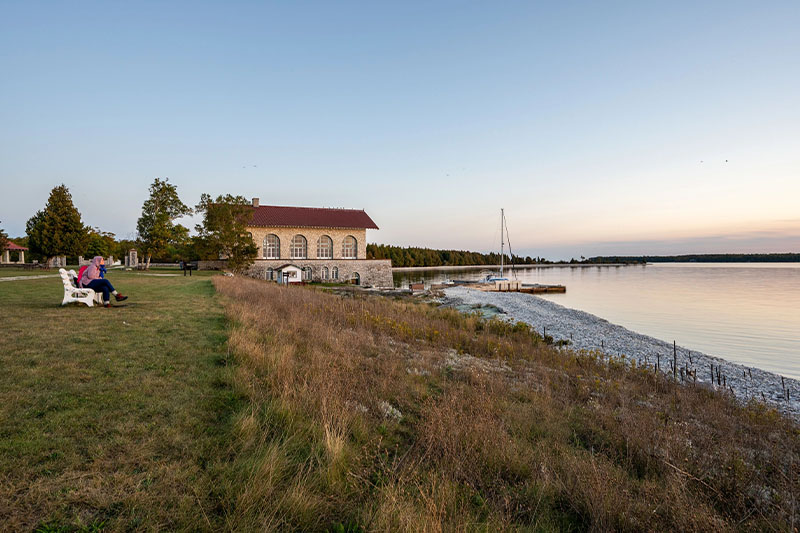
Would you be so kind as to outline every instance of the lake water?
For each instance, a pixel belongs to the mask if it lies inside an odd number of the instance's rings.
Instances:
[[[800,379],[800,263],[659,263],[643,266],[605,267],[517,268],[517,278],[527,283],[562,284],[568,288],[566,294],[542,295],[547,299],[568,307],[583,310],[635,331],[712,355]],[[407,286],[410,281],[440,282],[446,279],[480,279],[491,270],[482,271],[420,271],[395,273],[395,286]]]

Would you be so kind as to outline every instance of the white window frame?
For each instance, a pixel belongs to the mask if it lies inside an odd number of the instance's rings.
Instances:
[[[290,242],[290,258],[295,259],[307,259],[307,241],[306,237],[300,234],[295,234]],[[302,240],[302,244],[296,242],[298,238]]]
[[[269,234],[264,238],[262,254],[265,259],[280,259],[280,239],[277,235],[273,234]],[[275,238],[275,242],[273,243],[268,242],[271,236]]]
[[[358,251],[358,242],[356,238],[352,235],[348,235],[343,239],[342,244],[342,259],[357,259]],[[352,239],[352,252],[349,251],[349,239]],[[352,255],[348,254],[352,253]]]
[[[317,241],[317,259],[333,259],[333,242],[331,237],[327,235],[321,235]],[[327,250],[327,255],[324,254],[323,245]]]

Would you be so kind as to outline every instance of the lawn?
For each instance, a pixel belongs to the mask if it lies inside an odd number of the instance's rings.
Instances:
[[[113,271],[107,276],[129,299],[124,305],[109,309],[72,304],[61,308],[62,284],[55,278],[0,283],[0,364],[4,372],[0,373],[0,531],[40,529],[58,531],[104,527],[112,530],[153,529],[217,529],[224,519],[214,475],[227,449],[229,419],[238,402],[229,384],[230,368],[226,366],[226,325],[208,273],[195,273],[194,277],[148,275],[144,273]]]
[[[24,276],[36,276],[47,275],[58,276],[58,268],[52,268],[48,270],[42,269],[28,269],[13,267],[2,267],[0,270],[0,278]]]

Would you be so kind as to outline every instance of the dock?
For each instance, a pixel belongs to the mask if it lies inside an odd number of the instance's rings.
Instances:
[[[492,283],[476,283],[467,285],[468,287],[487,292],[516,292],[532,294],[566,293],[566,287],[563,285],[526,284],[519,281],[496,281]]]

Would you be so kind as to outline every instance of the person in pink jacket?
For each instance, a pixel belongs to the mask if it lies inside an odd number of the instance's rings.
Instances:
[[[79,281],[79,286],[89,288],[97,292],[103,292],[104,307],[110,307],[110,295],[114,295],[117,302],[128,299],[116,290],[108,280],[102,278],[101,272],[101,268],[104,264],[104,259],[100,256],[96,256],[92,259],[91,263],[85,270]]]

